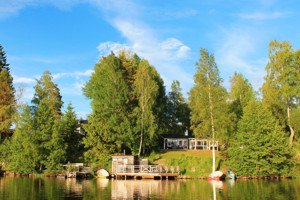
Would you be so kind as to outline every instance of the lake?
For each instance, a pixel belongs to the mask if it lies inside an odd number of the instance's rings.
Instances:
[[[18,199],[27,200],[34,200],[47,199],[51,200],[64,199],[205,199],[215,199],[238,200],[247,199],[251,200],[256,199],[285,200],[300,199],[300,179],[288,179],[277,181],[255,180],[250,180],[246,181],[240,180],[235,181],[231,180],[222,181],[194,180],[115,180],[99,179],[79,180],[73,179],[51,178],[11,177],[0,177],[0,199],[16,200]]]

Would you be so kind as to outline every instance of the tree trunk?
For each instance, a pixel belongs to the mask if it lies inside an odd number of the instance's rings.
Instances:
[[[215,142],[215,133],[214,122],[213,107],[212,99],[211,94],[211,86],[209,80],[209,74],[208,72],[207,76],[209,84],[208,87],[209,85],[209,99],[211,119],[212,136],[213,147],[212,152],[213,159],[212,172],[215,172],[215,150],[214,146]]]
[[[141,128],[141,134],[140,145],[139,150],[138,157],[140,157],[142,149],[143,138],[144,118],[144,110],[145,104],[144,100],[145,96],[144,91],[145,81],[145,77],[144,80],[144,84],[142,88],[142,104],[141,102],[142,106],[142,113]]]
[[[292,145],[294,136],[295,133],[291,123],[291,116],[290,112],[291,112],[289,105],[287,109],[288,119],[288,125],[291,133],[290,136],[290,145]]]

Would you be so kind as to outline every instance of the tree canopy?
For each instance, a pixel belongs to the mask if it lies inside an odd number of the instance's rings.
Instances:
[[[6,63],[6,54],[4,50],[3,52],[3,48],[0,43],[0,145],[2,141],[2,137],[11,134],[10,128],[11,128],[13,120],[13,116],[15,112],[15,89],[13,85],[13,78],[10,73],[9,68],[9,64]]]
[[[289,147],[284,135],[285,134],[277,119],[273,116],[272,112],[259,101],[252,100],[245,108],[243,117],[238,124],[237,140],[234,146],[227,151],[230,159],[230,167],[240,176],[265,176],[273,174],[283,174],[288,175],[293,173],[294,165],[292,149]]]
[[[290,144],[292,144],[294,137],[294,128],[292,125],[292,115],[293,109],[297,107],[300,96],[300,86],[299,81],[300,73],[299,62],[300,64],[299,56],[300,52],[299,50],[295,52],[289,42],[285,41],[281,43],[276,40],[270,42],[269,47],[269,61],[266,67],[267,74],[265,77],[265,82],[262,87],[262,91],[264,103],[271,109],[276,117],[280,120],[281,124],[287,126],[290,131]]]

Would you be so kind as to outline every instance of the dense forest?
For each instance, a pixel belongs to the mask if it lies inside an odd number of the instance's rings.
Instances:
[[[112,52],[110,55],[102,57],[95,65],[94,70],[89,80],[82,89],[84,95],[91,100],[92,112],[89,116],[88,123],[80,123],[70,101],[64,112],[62,112],[63,104],[59,88],[54,82],[50,71],[46,71],[36,82],[34,96],[30,104],[22,103],[22,90],[17,92],[13,84],[13,80],[3,47],[0,44],[0,161],[3,169],[20,173],[49,173],[61,170],[63,164],[70,162],[83,162],[95,168],[103,167],[109,169],[111,155],[124,153],[145,156],[160,149],[161,133],[182,134],[186,132],[198,138],[208,138],[219,141],[222,156],[230,163],[231,168],[243,176],[264,176],[272,174],[292,175],[297,170],[297,162],[296,154],[299,154],[300,118],[300,50],[294,50],[289,42],[285,41],[281,42],[275,40],[270,42],[269,49],[269,59],[266,69],[266,75],[262,86],[259,91],[255,91],[249,81],[240,72],[235,72],[230,79],[230,88],[228,92],[225,88],[213,54],[205,49],[200,49],[200,57],[196,64],[196,73],[194,77],[194,85],[189,92],[187,100],[183,95],[179,81],[174,80],[171,86],[171,91],[167,92],[162,78],[155,68],[146,60],[131,52],[121,51],[116,55]]]

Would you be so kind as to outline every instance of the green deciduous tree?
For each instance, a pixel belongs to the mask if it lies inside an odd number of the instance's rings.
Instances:
[[[135,93],[138,100],[138,107],[136,107],[135,111],[137,114],[138,119],[137,122],[137,126],[140,127],[140,142],[138,155],[140,156],[142,152],[143,143],[143,139],[147,138],[148,135],[148,140],[152,140],[157,127],[155,116],[153,112],[153,107],[155,103],[158,93],[158,86],[156,82],[153,78],[153,73],[150,72],[155,69],[152,68],[146,60],[142,60],[139,65],[135,78],[134,85],[135,89]]]
[[[300,60],[300,52],[299,50],[295,52],[289,42],[285,41],[281,43],[276,40],[270,42],[269,47],[269,62],[266,67],[267,74],[265,77],[265,82],[262,87],[263,99],[264,103],[269,106],[280,121],[282,125],[288,126],[290,133],[290,145],[292,145],[295,133],[292,124],[292,114],[293,110],[297,105],[297,101],[299,101],[300,95],[300,83],[299,85],[300,70],[299,66]]]
[[[141,141],[142,141],[142,148],[150,149],[157,145],[158,135],[157,127],[165,127],[164,113],[166,97],[162,79],[157,72],[154,67],[150,66],[148,61],[140,59],[137,55],[122,50],[117,56],[112,53],[106,57],[102,57],[99,62],[94,67],[95,71],[83,89],[85,96],[92,100],[91,104],[93,112],[90,117],[88,125],[84,126],[87,136],[84,140],[85,147],[89,150],[85,153],[85,159],[93,163],[101,163],[105,165],[109,163],[110,155],[123,152],[135,154],[139,153]],[[141,131],[142,129],[143,139],[141,140]]]
[[[95,71],[90,78],[83,90],[84,91],[84,95],[92,100],[91,104],[93,112],[90,117],[89,124],[84,127],[87,133],[87,135],[84,141],[85,147],[88,149],[85,155],[86,160],[96,163],[108,164],[108,161],[111,155],[122,150],[122,148],[125,144],[133,148],[132,142],[135,140],[132,135],[131,123],[129,119],[130,114],[127,111],[129,101],[128,96],[128,86],[124,80],[123,76],[125,71],[119,58],[118,58],[113,54],[110,55],[101,59],[100,62],[95,65],[94,69]]]
[[[13,119],[13,115],[15,111],[15,106],[14,108],[15,100],[15,89],[13,85],[13,79],[10,73],[8,68],[9,64],[6,63],[6,56],[2,46],[0,44],[0,143],[1,145],[2,137],[7,135],[12,132],[9,130],[12,124]]]
[[[271,111],[266,108],[260,101],[251,100],[244,110],[244,114],[241,120],[239,121],[238,126],[237,140],[234,146],[230,149],[228,151],[229,158],[231,162],[230,166],[234,170],[241,176],[265,176],[273,174],[279,174],[288,175],[292,173],[294,165],[292,158],[293,157],[292,150],[289,146],[285,138],[283,129],[273,115]]]
[[[191,114],[191,127],[196,137],[210,137],[215,143],[216,137],[219,141],[225,137],[230,123],[228,117],[228,107],[226,101],[227,94],[226,90],[222,85],[223,81],[219,75],[219,71],[215,62],[213,55],[209,53],[206,49],[200,49],[200,59],[196,64],[197,68],[197,72],[194,76],[194,85],[190,92],[190,96],[189,98],[190,102]],[[212,171],[215,171],[215,153],[213,148],[213,166]]]

